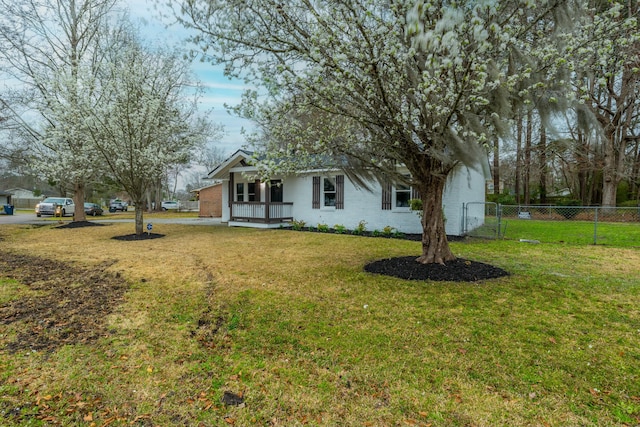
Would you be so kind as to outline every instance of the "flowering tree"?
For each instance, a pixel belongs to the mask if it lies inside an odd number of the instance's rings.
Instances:
[[[347,173],[363,182],[376,178],[408,183],[420,192],[423,208],[422,254],[417,262],[441,263],[454,259],[446,238],[442,208],[443,189],[450,174],[461,165],[478,168],[485,162],[485,142],[506,129],[502,122],[511,116],[514,105],[520,105],[535,93],[562,79],[548,79],[564,70],[556,41],[570,19],[569,12],[580,8],[569,1],[497,0],[493,1],[337,0],[331,2],[308,0],[183,0],[179,13],[182,24],[198,32],[193,41],[217,63],[224,63],[228,74],[253,79],[264,86],[269,98],[261,103],[257,94],[248,93],[238,110],[264,124],[268,141],[260,148],[266,155],[261,163],[266,175],[300,166],[319,155],[347,167]],[[395,165],[404,163],[411,173],[410,179],[397,174]]]
[[[135,215],[135,234],[143,234],[143,214],[147,193],[166,172],[168,167],[177,163],[187,163],[195,148],[199,147],[211,133],[209,123],[196,115],[197,92],[190,96],[188,90],[193,88],[194,84],[189,71],[190,65],[179,53],[145,50],[132,34],[123,34],[118,44],[113,44],[107,53],[109,67],[104,67],[99,80],[100,87],[96,93],[97,99],[87,98],[85,103],[95,106],[83,120],[82,125],[103,162],[105,162],[113,178],[129,195],[136,206]]]
[[[85,183],[97,174],[92,150],[87,144],[88,139],[79,125],[85,113],[79,108],[79,97],[93,90],[96,73],[100,66],[99,41],[104,34],[105,22],[116,0],[0,0],[0,7],[3,11],[0,20],[0,69],[21,89],[15,91],[3,102],[10,126],[29,142],[29,163],[42,175],[53,181],[72,186],[76,208],[74,221],[85,220],[83,205],[85,196]]]

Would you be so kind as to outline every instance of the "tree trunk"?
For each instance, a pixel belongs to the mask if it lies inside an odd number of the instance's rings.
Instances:
[[[154,189],[155,195],[155,211],[161,211],[162,193],[162,181],[159,177],[156,181]]]
[[[617,167],[615,136],[613,131],[608,131],[604,137],[603,147],[604,161],[603,169],[602,204],[603,207],[616,207],[617,188],[619,181],[619,177]]]
[[[496,137],[494,140],[493,159],[493,175],[494,191],[494,195],[500,195],[500,157],[499,138]]]
[[[578,130],[576,144],[574,148],[574,156],[576,160],[579,199],[583,205],[590,205],[591,200],[591,196],[588,185],[588,180],[589,170],[592,170],[589,160],[589,149],[587,139],[582,131]]]
[[[86,221],[86,215],[84,209],[85,189],[84,182],[80,181],[76,181],[74,184],[74,193],[73,198],[75,206],[75,212],[73,217],[73,221]]]
[[[516,119],[517,120],[516,151],[515,179],[515,191],[516,203],[519,204],[521,203],[520,189],[521,187],[520,178],[521,174],[522,152],[522,129],[523,125],[522,120],[522,115],[519,113]]]
[[[540,204],[547,204],[547,173],[548,169],[547,160],[547,145],[546,130],[543,123],[540,127],[540,138],[538,146],[540,169],[539,186],[540,184]]]
[[[525,140],[524,155],[524,168],[523,185],[524,193],[523,204],[528,206],[531,202],[530,186],[531,176],[531,157],[532,135],[532,113],[530,109],[527,113],[527,119]]]
[[[442,201],[446,177],[432,175],[427,178],[427,182],[419,187],[423,207],[422,224],[422,255],[416,261],[424,264],[435,263],[443,264],[447,261],[456,259],[449,247],[445,229],[445,222]]]
[[[635,142],[634,154],[633,155],[634,161],[632,166],[631,179],[630,196],[630,200],[635,200],[640,201],[640,139],[636,139]]]
[[[143,215],[144,211],[143,204],[143,200],[134,201],[136,205],[135,210],[135,234],[138,236],[142,235],[144,231],[144,224]]]

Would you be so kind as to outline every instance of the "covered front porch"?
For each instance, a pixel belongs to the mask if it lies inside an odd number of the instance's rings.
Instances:
[[[231,213],[229,221],[229,225],[258,227],[261,228],[278,228],[284,226],[288,226],[293,219],[292,210],[293,212],[293,203],[283,202],[272,202],[268,201],[262,202],[241,202],[233,201],[231,204]]]
[[[222,181],[222,222],[226,222],[230,226],[236,226],[262,228],[277,228],[289,226],[293,218],[293,202],[285,201],[283,177],[274,177],[265,182],[259,179],[256,168],[252,164],[252,153],[244,150],[239,150],[208,174],[210,179]]]

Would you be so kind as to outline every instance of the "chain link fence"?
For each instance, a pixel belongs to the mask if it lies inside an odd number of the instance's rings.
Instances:
[[[640,207],[615,207],[532,205],[503,205],[495,203],[468,203],[463,206],[464,216],[464,231],[467,236],[493,239],[502,238],[534,243],[549,243],[553,242],[583,244],[608,244],[618,246],[640,247]]]

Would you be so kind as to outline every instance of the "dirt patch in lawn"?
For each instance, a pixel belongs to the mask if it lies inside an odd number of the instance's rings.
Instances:
[[[87,221],[73,221],[62,225],[61,225],[55,228],[65,229],[74,228],[81,228],[95,226],[104,226],[105,224]]]
[[[506,271],[491,265],[459,258],[444,264],[421,264],[416,261],[417,256],[406,256],[380,260],[370,263],[365,266],[365,271],[372,273],[392,276],[408,280],[427,280],[438,281],[471,282],[497,278],[510,275]]]
[[[64,345],[91,342],[108,333],[103,320],[122,302],[124,294],[128,288],[127,282],[117,275],[106,271],[108,265],[102,265],[91,268],[79,267],[66,263],[25,255],[14,254],[5,252],[0,259],[0,276],[14,279],[36,293],[32,295],[19,298],[0,306],[0,325],[17,325],[15,339],[4,343],[5,349],[11,352],[23,350],[53,351]]]

